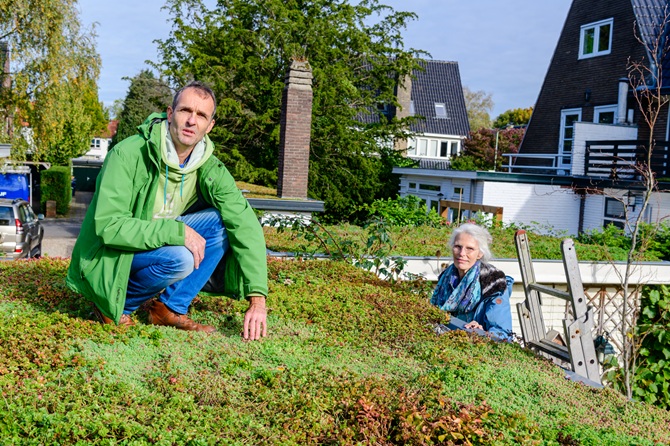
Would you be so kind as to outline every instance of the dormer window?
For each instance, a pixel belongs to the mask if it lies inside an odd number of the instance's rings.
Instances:
[[[580,59],[593,57],[610,54],[612,41],[613,18],[581,26],[580,42],[579,57]]]
[[[435,103],[435,114],[437,118],[447,118],[446,107],[444,103]]]

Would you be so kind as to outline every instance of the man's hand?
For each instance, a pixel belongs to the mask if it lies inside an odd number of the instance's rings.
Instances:
[[[193,229],[187,225],[185,225],[185,247],[193,254],[194,260],[194,268],[198,269],[200,264],[204,257],[206,242],[204,238]]]
[[[266,336],[267,326],[266,322],[267,314],[264,296],[252,296],[249,298],[250,304],[248,309],[245,314],[243,331],[242,335],[245,340],[256,340]]]
[[[464,328],[469,329],[475,329],[484,330],[484,329],[479,323],[475,321],[472,321],[464,325]]]

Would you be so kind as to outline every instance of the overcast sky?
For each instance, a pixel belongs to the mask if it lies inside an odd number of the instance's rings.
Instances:
[[[492,95],[494,103],[492,118],[509,109],[531,107],[536,100],[572,0],[471,0],[380,0],[395,9],[415,12],[419,18],[410,24],[405,33],[405,48],[421,49],[429,52],[434,60],[458,61],[463,85],[475,91],[482,90]],[[170,31],[167,12],[161,10],[163,0],[79,0],[83,25],[89,26],[96,21],[97,45],[103,64],[99,84],[99,97],[108,105],[125,97],[129,83],[122,77],[132,77],[147,67],[145,60],[156,61],[158,54],[153,40],[167,38]]]

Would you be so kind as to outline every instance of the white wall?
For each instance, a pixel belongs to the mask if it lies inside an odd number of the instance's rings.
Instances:
[[[84,157],[104,160],[108,152],[108,148],[111,140],[106,138],[93,138],[89,151],[84,155]]]
[[[648,214],[649,222],[656,223],[664,221],[670,225],[670,193],[657,193],[652,193],[652,196],[649,202],[649,209]]]
[[[399,192],[400,196],[414,195],[422,199],[426,200],[428,207],[432,203],[436,203],[441,198],[437,195],[442,193],[442,199],[455,201],[472,202],[476,196],[476,191],[472,179],[465,177],[446,178],[438,176],[424,175],[409,175],[401,177]],[[440,190],[427,190],[419,188],[421,184],[435,186],[439,186]],[[464,191],[461,196],[454,193],[454,188],[460,188]],[[414,184],[415,188],[410,188],[410,183]]]
[[[503,222],[527,225],[543,233],[555,232],[573,235],[578,233],[579,227],[580,197],[569,188],[559,186],[477,180],[475,172],[443,171],[433,171],[425,170],[423,175],[416,175],[411,169],[403,169],[401,178],[400,195],[414,194],[429,202],[437,202],[439,193],[443,193],[443,199],[459,201],[453,192],[455,187],[463,188],[463,201],[486,205],[503,207]],[[607,196],[623,196],[625,190],[607,189],[604,195],[587,194],[584,203],[583,230],[601,229],[603,225],[605,200]],[[670,223],[670,193],[655,193],[650,201],[648,210],[644,217],[645,221],[653,223],[666,220]],[[439,185],[440,191],[420,190],[419,184]],[[635,218],[639,209],[639,197],[636,209],[628,218]],[[408,189],[409,182],[417,184],[415,189]]]
[[[584,215],[583,230],[590,230],[602,228],[604,216],[604,197],[601,195],[596,195],[590,194],[586,196],[584,210]]]
[[[579,196],[573,193],[571,189],[558,186],[502,182],[485,182],[482,205],[503,206],[503,223],[509,223],[513,222],[531,226],[540,232],[547,233],[552,229],[574,234],[578,233],[579,213]]]

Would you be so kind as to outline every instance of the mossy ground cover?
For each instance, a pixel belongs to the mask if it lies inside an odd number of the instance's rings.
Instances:
[[[427,287],[421,283],[390,284],[343,262],[270,260],[269,337],[260,342],[244,342],[239,335],[246,303],[211,297],[199,298],[192,307],[192,318],[218,326],[219,334],[208,335],[146,325],[146,314],[141,311],[135,316],[139,324],[130,328],[103,326],[90,319],[90,304],[64,287],[67,260],[47,259],[0,263],[0,444],[158,444],[162,445],[325,444],[338,445],[383,444],[670,444],[670,413],[652,406],[628,401],[611,390],[596,390],[566,380],[558,368],[513,344],[497,343],[461,332],[434,335],[431,324],[444,321],[445,315],[427,304]]]

